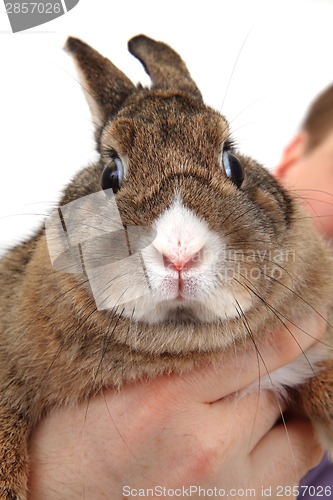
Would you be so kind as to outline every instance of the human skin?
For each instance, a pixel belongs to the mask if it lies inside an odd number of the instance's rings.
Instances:
[[[261,497],[261,489],[271,487],[273,499],[277,487],[297,485],[301,477],[321,460],[322,452],[315,440],[311,424],[303,417],[288,415],[286,427],[279,420],[282,409],[273,391],[255,391],[240,398],[239,391],[258,379],[259,361],[261,373],[265,373],[266,367],[271,371],[290,362],[320,337],[325,327],[325,321],[317,315],[297,327],[289,325],[292,335],[283,327],[260,347],[261,358],[265,360],[265,368],[252,348],[243,356],[221,357],[221,365],[181,376],[164,376],[150,382],[126,385],[120,392],[107,390],[77,407],[64,408],[54,411],[42,420],[31,437],[30,446],[31,472],[29,484],[29,500],[72,500],[87,498],[116,500],[126,498],[122,488],[127,485],[132,489],[162,486],[173,489],[199,485],[203,488],[221,488],[225,490],[255,488],[257,498]],[[194,494],[190,498],[200,498]],[[311,334],[305,334],[302,328]]]
[[[299,133],[285,150],[281,161],[275,172],[276,176],[282,184],[297,196],[308,212],[313,219],[314,223],[319,231],[326,236],[333,237],[333,129],[316,148],[308,151],[308,143],[309,139],[306,132]]]

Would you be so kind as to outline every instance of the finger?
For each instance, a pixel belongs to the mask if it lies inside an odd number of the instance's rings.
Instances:
[[[207,413],[206,420],[211,429],[216,429],[216,434],[215,439],[220,439],[221,443],[225,443],[226,436],[229,436],[230,444],[237,454],[250,454],[264,436],[273,428],[278,420],[282,416],[285,406],[272,391],[265,390],[258,392],[253,392],[244,396],[234,395],[214,403],[210,405],[210,413]]]
[[[305,320],[297,326],[290,323],[280,328],[265,340],[260,342],[255,346],[249,342],[246,349],[241,352],[236,352],[232,349],[215,358],[214,363],[200,370],[196,370],[181,377],[172,377],[173,391],[177,386],[183,397],[203,402],[211,403],[243,389],[268,372],[271,372],[293,361],[323,335],[327,324],[325,318],[317,314]]]
[[[253,470],[262,470],[263,483],[273,486],[298,484],[300,480],[308,471],[319,463],[322,457],[323,452],[315,437],[313,427],[309,421],[304,418],[294,418],[288,421],[286,427],[280,424],[274,428],[266,435],[262,439],[253,450],[251,454],[251,459]],[[273,477],[277,482],[276,484],[272,484]],[[272,457],[268,461],[267,457]]]

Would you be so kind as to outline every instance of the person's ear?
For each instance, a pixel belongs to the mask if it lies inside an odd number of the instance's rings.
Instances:
[[[306,132],[299,132],[294,138],[287,146],[283,152],[282,157],[278,166],[274,169],[274,173],[277,178],[283,177],[290,167],[292,167],[301,157],[304,153],[305,147],[307,140],[307,136]]]

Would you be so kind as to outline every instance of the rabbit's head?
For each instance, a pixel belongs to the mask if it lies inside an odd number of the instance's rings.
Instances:
[[[285,294],[291,285],[291,269],[296,273],[295,254],[302,229],[294,228],[298,210],[288,195],[265,169],[235,151],[226,119],[205,104],[183,61],[169,46],[140,35],[129,41],[129,50],[142,62],[152,81],[152,88],[146,89],[135,85],[108,60],[80,40],[69,38],[66,46],[76,62],[96,126],[96,136],[100,160],[99,165],[86,169],[76,177],[66,191],[62,202],[67,208],[80,198],[88,200],[80,216],[92,233],[80,238],[86,240],[80,253],[98,308],[115,312],[136,322],[172,324],[209,323],[237,320],[251,311],[267,311],[267,299]],[[98,213],[100,220],[89,221],[88,213]],[[102,228],[97,238],[92,230],[99,224]]]

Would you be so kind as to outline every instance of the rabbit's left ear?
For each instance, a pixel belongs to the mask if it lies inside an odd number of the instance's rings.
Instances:
[[[77,65],[81,79],[81,83],[93,116],[94,121],[98,129],[104,126],[108,119],[118,111],[127,97],[136,91],[136,87],[121,71],[108,60],[87,44],[76,38],[69,37],[64,48],[71,53]]]

